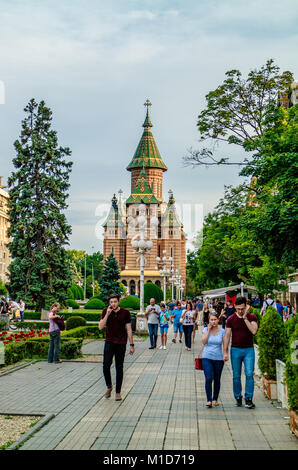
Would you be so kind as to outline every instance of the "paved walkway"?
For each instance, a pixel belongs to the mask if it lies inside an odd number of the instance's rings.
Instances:
[[[172,344],[170,332],[168,350],[149,350],[149,341],[137,342],[135,356],[126,355],[124,379],[121,402],[115,402],[114,395],[108,400],[102,397],[106,390],[101,363],[88,363],[64,362],[58,365],[39,362],[0,378],[0,413],[41,414],[54,413],[55,417],[27,441],[21,449],[41,450],[46,449],[98,449],[109,450],[124,449],[131,450],[144,449],[153,450],[244,449],[298,449],[298,441],[289,431],[287,410],[280,409],[265,399],[263,393],[256,387],[254,399],[257,407],[253,410],[235,407],[232,392],[232,377],[229,363],[225,365],[222,377],[222,384],[218,408],[206,409],[205,404],[204,373],[194,369],[194,359],[201,347],[197,338],[192,352],[185,351],[184,344]],[[98,340],[84,346],[85,354],[101,354],[104,342]]]

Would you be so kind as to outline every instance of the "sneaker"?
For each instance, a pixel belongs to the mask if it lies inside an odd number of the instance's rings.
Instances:
[[[179,343],[183,344],[182,343],[182,340],[180,339],[179,338]]]
[[[159,348],[160,350],[165,348],[164,347],[162,344]]]
[[[251,398],[247,398],[245,401],[245,407],[250,409],[255,408],[255,404],[253,403]]]
[[[166,346],[163,346],[163,349],[166,350],[167,349]]]
[[[236,399],[236,403],[235,406],[240,407],[242,406],[242,397],[240,397]]]
[[[176,339],[172,339],[172,342],[175,343],[176,343]]]
[[[150,349],[154,349],[156,347],[152,346],[150,347],[148,348]]]

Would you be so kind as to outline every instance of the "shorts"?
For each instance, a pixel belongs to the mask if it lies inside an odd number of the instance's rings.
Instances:
[[[168,325],[160,325],[160,333],[161,335],[168,332]]]
[[[179,323],[174,323],[174,333],[177,333],[179,329],[179,333],[183,333],[183,325],[180,321]]]

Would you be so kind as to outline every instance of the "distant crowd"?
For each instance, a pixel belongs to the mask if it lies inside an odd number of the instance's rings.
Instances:
[[[0,309],[0,315],[3,314],[9,314],[11,318],[11,319],[16,320],[24,321],[24,317],[25,303],[23,299],[19,299],[18,301],[14,301],[3,296],[2,298],[1,296]]]

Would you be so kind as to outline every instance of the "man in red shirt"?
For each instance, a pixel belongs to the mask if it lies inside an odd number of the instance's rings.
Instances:
[[[110,370],[114,356],[115,354],[116,380],[116,402],[122,399],[120,394],[123,378],[123,365],[126,349],[127,340],[129,337],[130,347],[130,354],[134,354],[134,348],[130,314],[129,310],[119,307],[119,300],[120,298],[118,294],[110,294],[109,299],[109,306],[104,308],[102,312],[101,319],[98,326],[100,331],[106,327],[106,333],[103,360],[103,371],[107,387],[107,391],[104,397],[108,398],[111,396],[112,386],[111,374]]]
[[[227,319],[226,326],[226,332],[223,343],[224,345],[224,360],[228,360],[228,348],[231,336],[232,334],[231,357],[231,362],[233,373],[233,390],[236,401],[236,406],[242,406],[242,390],[241,379],[242,361],[244,364],[244,370],[246,378],[245,389],[245,407],[250,408],[256,407],[252,401],[254,389],[254,366],[255,358],[253,337],[257,332],[258,328],[256,316],[248,313],[247,301],[245,297],[238,297],[235,302],[235,306],[236,312]]]

